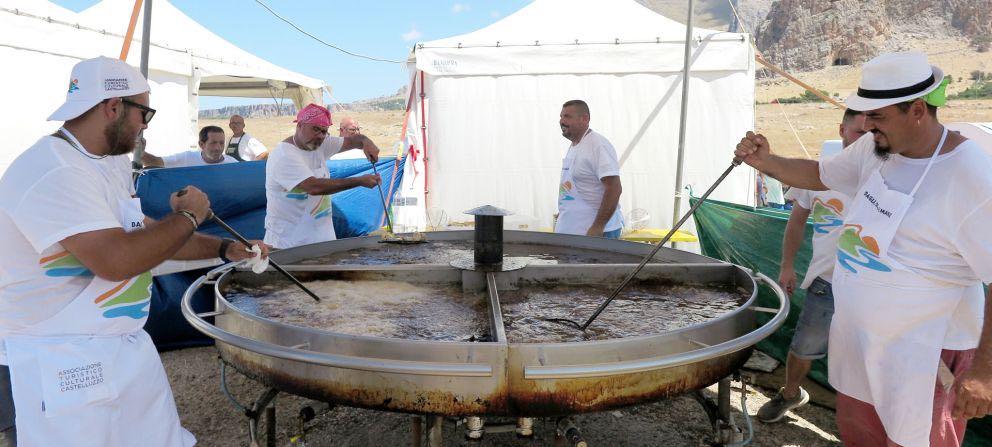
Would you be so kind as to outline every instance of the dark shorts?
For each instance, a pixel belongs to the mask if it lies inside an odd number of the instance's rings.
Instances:
[[[806,360],[820,359],[826,356],[831,321],[834,311],[834,301],[831,284],[820,278],[816,278],[807,289],[805,303],[798,320],[790,348],[790,352],[798,358]]]

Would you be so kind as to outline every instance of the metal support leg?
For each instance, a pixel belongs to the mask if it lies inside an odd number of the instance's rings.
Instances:
[[[443,447],[443,416],[437,415],[427,415],[427,447]]]
[[[570,447],[587,447],[587,443],[584,439],[574,421],[571,417],[566,417],[562,418],[559,418],[556,424],[555,435],[555,445],[562,445]]]
[[[533,436],[534,432],[533,427],[533,418],[522,417],[517,419],[517,427],[515,431],[518,437],[529,437]]]
[[[423,442],[423,419],[419,416],[412,416],[411,421],[412,447],[421,447]]]
[[[467,439],[472,440],[476,440],[481,439],[484,433],[484,423],[481,417],[467,417],[465,420],[466,430],[465,435]]]
[[[704,395],[700,389],[690,394],[700,404],[710,420],[714,433],[716,444],[720,445],[724,445],[742,440],[743,435],[739,427],[737,427],[731,412],[731,377],[726,377],[718,382],[718,389],[716,402]]]
[[[279,391],[273,388],[268,388],[254,403],[251,408],[246,414],[249,418],[249,430],[250,446],[255,447],[260,446],[258,436],[258,421],[262,409],[267,407],[275,398]],[[274,414],[273,416],[273,426],[274,424]]]
[[[266,407],[265,412],[266,436],[266,447],[276,447],[276,415],[274,402]]]

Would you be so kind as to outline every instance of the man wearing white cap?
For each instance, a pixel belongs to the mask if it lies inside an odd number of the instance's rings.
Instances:
[[[248,258],[246,246],[196,233],[197,226],[210,215],[208,197],[193,186],[171,196],[173,213],[156,222],[144,216],[134,192],[128,157],[140,132],[156,113],[149,105],[149,85],[137,70],[121,61],[102,57],[82,61],[72,69],[66,102],[48,118],[65,123],[55,134],[44,137],[18,157],[0,180],[0,243],[5,247],[0,262],[0,346],[0,401],[1,444],[94,446],[125,445],[186,446],[196,443],[192,435],[181,427],[164,369],[148,334],[142,330],[150,308],[151,269],[167,259]],[[16,421],[16,435],[9,425]]]
[[[340,151],[361,148],[370,161],[377,162],[379,149],[369,138],[360,134],[344,137],[329,136],[328,131],[331,124],[331,114],[327,108],[314,104],[309,104],[297,114],[295,132],[277,145],[270,153],[266,166],[266,192],[265,243],[280,249],[334,240],[336,236],[332,221],[331,194],[360,186],[372,189],[381,181],[378,174],[336,179],[331,177],[326,163],[329,158]]]
[[[992,211],[992,160],[976,143],[946,129],[937,119],[937,107],[944,105],[944,73],[919,53],[882,54],[864,65],[859,89],[846,100],[847,106],[865,113],[865,130],[870,131],[841,154],[820,162],[772,156],[767,139],[749,132],[737,146],[736,155],[755,168],[788,184],[812,190],[835,190],[851,196],[838,246],[833,279],[835,310],[829,337],[829,381],[837,391],[837,420],[842,440],[848,445],[960,446],[967,419],[992,414],[992,327],[982,327],[992,313],[992,297],[983,296],[981,282],[992,283],[992,239],[987,236]]]

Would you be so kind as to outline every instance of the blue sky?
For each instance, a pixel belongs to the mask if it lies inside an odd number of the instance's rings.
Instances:
[[[437,0],[413,1],[261,0],[282,16],[323,40],[352,52],[385,59],[405,60],[414,43],[466,33],[490,24],[528,4],[530,0]],[[273,63],[309,76],[323,80],[333,87],[334,101],[345,102],[391,94],[409,81],[405,64],[374,62],[350,56],[312,40],[278,19],[253,0],[171,0],[172,4],[198,22],[232,43]],[[201,110],[229,105],[272,102],[264,99],[200,97]],[[95,0],[52,0],[57,4],[75,11],[80,11],[99,2]]]

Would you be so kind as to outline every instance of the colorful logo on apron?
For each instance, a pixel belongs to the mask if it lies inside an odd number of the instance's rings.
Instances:
[[[106,309],[103,313],[103,317],[108,318],[128,317],[134,319],[140,319],[147,316],[150,303],[150,295],[152,280],[151,272],[147,272],[135,277],[121,282],[110,290],[97,297],[94,301],[102,309]]]
[[[310,212],[311,215],[315,220],[326,217],[331,214],[332,209],[331,204],[330,196],[324,194],[321,198],[317,204]]]
[[[849,224],[844,226],[838,242],[837,260],[840,265],[852,273],[857,273],[857,267],[863,267],[872,270],[883,272],[888,272],[892,269],[880,261],[880,251],[876,240],[870,236],[861,236],[862,227],[854,224]]]
[[[63,251],[40,259],[39,263],[44,270],[46,276],[57,277],[93,276],[93,274],[72,255],[67,251]]]
[[[824,203],[818,198],[814,200],[812,208],[813,222],[813,228],[816,233],[825,234],[837,227],[843,226],[843,217],[842,219],[844,205],[841,201],[835,198],[831,199]]]
[[[571,193],[573,186],[570,181],[566,181],[560,184],[559,193],[559,201],[575,200]]]
[[[295,200],[306,200],[309,196],[304,190],[298,187],[295,187],[286,194],[287,198]]]

